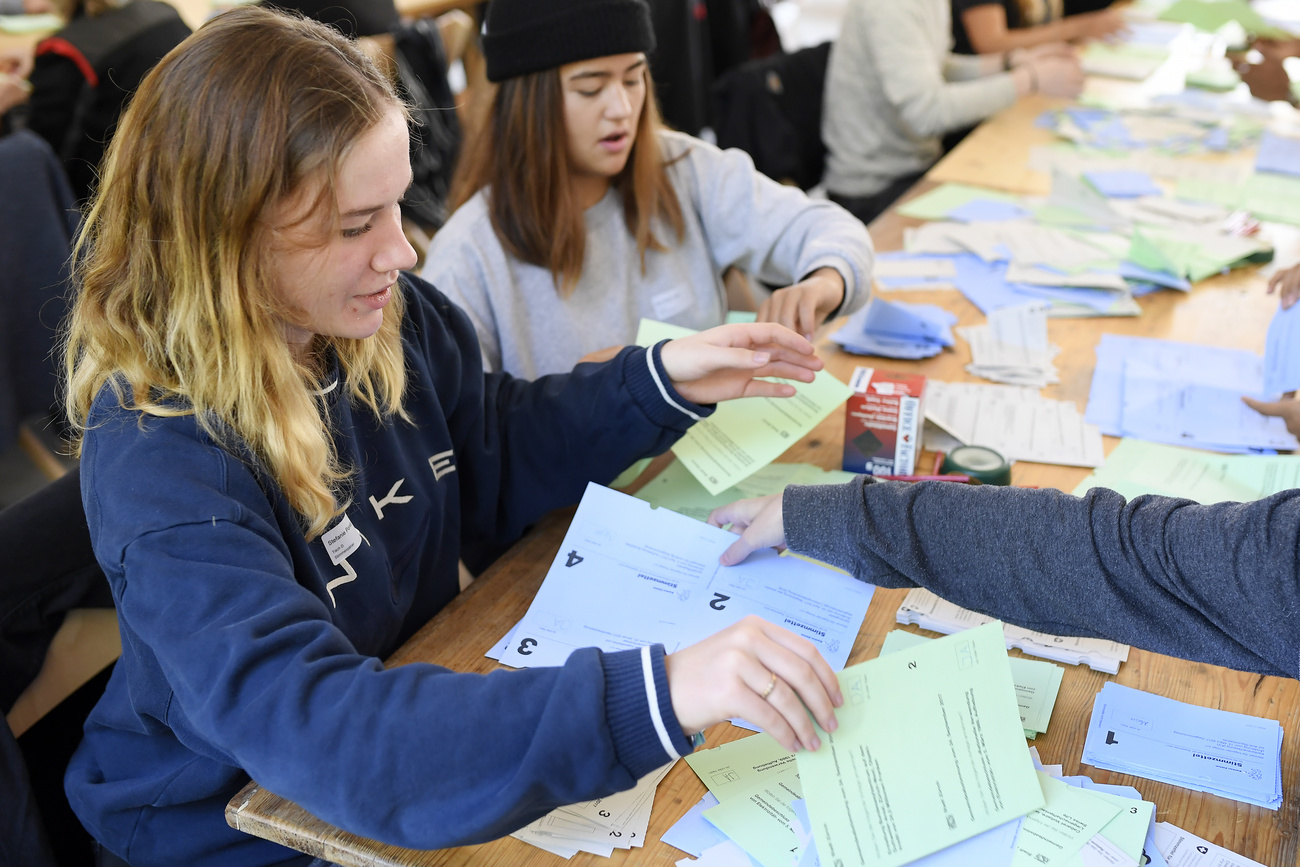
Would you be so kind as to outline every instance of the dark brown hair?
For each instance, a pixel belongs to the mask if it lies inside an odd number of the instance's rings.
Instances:
[[[508,79],[497,88],[484,122],[480,123],[463,151],[451,197],[453,210],[461,206],[480,190],[489,188],[487,205],[492,225],[505,250],[518,259],[551,270],[559,292],[569,295],[581,276],[586,237],[583,211],[572,196],[561,83],[558,68]],[[663,129],[649,72],[645,69],[645,97],[629,161],[612,183],[622,196],[626,226],[636,239],[643,271],[648,251],[668,249],[653,231],[652,221],[660,218],[681,242],[685,229],[681,205],[669,179],[659,135]]]

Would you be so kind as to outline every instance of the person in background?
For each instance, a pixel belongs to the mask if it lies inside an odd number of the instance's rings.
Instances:
[[[1300,438],[1300,403],[1291,392],[1278,401],[1263,401],[1245,396],[1241,399],[1251,408],[1264,415],[1283,419],[1289,432]],[[1267,289],[1268,294],[1279,293],[1281,309],[1286,310],[1293,306],[1300,297],[1300,263],[1287,269],[1281,270],[1273,274],[1269,281]]]
[[[323,864],[227,826],[225,804],[251,778],[343,830],[407,848],[430,849],[485,841],[509,833],[561,805],[607,796],[693,748],[692,734],[733,715],[751,719],[791,749],[820,746],[807,706],[827,731],[842,700],[833,672],[809,642],[754,617],[670,655],[659,645],[611,653],[579,648],[563,666],[474,675],[418,663],[385,670],[381,662],[459,593],[458,558],[480,568],[551,509],[578,501],[589,479],[606,483],[633,460],[665,450],[718,400],[749,396],[789,397],[795,388],[767,377],[809,381],[821,366],[806,339],[774,323],[724,326],[532,382],[482,370],[472,323],[434,287],[403,271],[417,261],[400,225],[399,202],[410,183],[408,116],[391,83],[356,46],[327,25],[247,6],[213,18],[148,74],[122,119],[74,256],[77,290],[65,350],[68,415],[80,436],[82,494],[90,540],[117,605],[124,649],[64,779],[71,806],[102,848],[101,865],[144,867]]]
[[[62,161],[77,200],[85,200],[91,193],[107,143],[111,140],[118,119],[142,78],[161,58],[191,32],[172,5],[160,0],[59,0],[69,24],[36,46],[26,127],[47,140]]]
[[[872,249],[866,230],[838,207],[776,183],[756,171],[747,153],[719,150],[693,137],[662,129],[645,58],[655,41],[645,0],[494,0],[488,11],[483,42],[488,78],[499,84],[485,122],[463,149],[452,198],[455,213],[433,239],[422,276],[443,288],[474,322],[487,368],[529,378],[568,369],[583,356],[632,342],[642,317],[702,330],[723,323],[728,304],[722,274],[733,265],[781,288],[761,305],[758,316],[810,336],[828,317],[858,309],[869,296]]]
[[[1059,635],[1103,638],[1186,659],[1269,675],[1300,678],[1300,583],[1296,561],[1300,545],[1300,490],[1290,490],[1253,502],[1200,505],[1188,500],[1148,495],[1128,500],[1114,491],[1096,487],[1080,497],[1058,491],[931,482],[876,482],[866,475],[843,485],[786,488],[783,494],[734,503],[714,511],[709,523],[730,526],[740,537],[721,558],[732,566],[760,547],[781,546],[847,570],[860,580],[891,588],[923,587],[957,605],[1034,630]]]
[[[1120,33],[1125,27],[1124,15],[1114,8],[1105,8],[1073,14],[1069,3],[1061,0],[951,0],[954,49],[958,54],[992,54],[1053,43],[1107,38]]]
[[[943,135],[975,125],[1030,93],[1072,98],[1082,91],[1083,75],[1071,48],[1061,43],[968,58],[951,53],[950,12],[948,0],[849,0],[839,39],[832,48],[827,75],[822,130],[827,152],[825,182],[830,197],[867,224],[916,182],[941,155]]]

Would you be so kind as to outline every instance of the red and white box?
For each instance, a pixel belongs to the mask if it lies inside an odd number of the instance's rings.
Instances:
[[[855,393],[848,399],[847,406],[842,467],[845,471],[878,475],[912,475],[921,449],[922,426],[924,422],[923,401],[926,379],[923,375],[893,372],[857,366],[849,384]]]

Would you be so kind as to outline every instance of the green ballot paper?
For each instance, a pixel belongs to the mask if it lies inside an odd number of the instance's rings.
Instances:
[[[1022,725],[1026,738],[1033,739],[1040,733],[1045,733],[1063,679],[1063,669],[1053,663],[1009,657]],[[881,656],[933,640],[904,630],[893,630],[887,634],[880,652]]]
[[[678,459],[712,496],[742,482],[755,472],[769,464],[810,431],[853,393],[852,389],[822,369],[811,383],[785,380],[796,388],[796,394],[789,398],[753,397],[727,401],[719,405],[712,415],[694,424],[672,449]],[[697,332],[674,325],[642,319],[635,342],[641,346],[649,346],[661,340],[687,336]]]
[[[1105,801],[1116,807],[1119,812],[1096,834],[1086,842],[1080,852],[1064,862],[1067,867],[1086,867],[1090,864],[1116,864],[1123,863],[1140,864],[1148,829],[1151,823],[1155,807],[1154,803],[1125,797],[1096,789],[1084,789],[1088,794]],[[1082,853],[1085,849],[1095,856],[1085,860]]]
[[[791,867],[801,850],[800,841],[791,825],[797,818],[790,802],[804,798],[796,766],[789,764],[760,782],[740,792],[704,812],[704,817],[764,867]]]
[[[767,782],[770,777],[795,768],[795,757],[770,735],[760,733],[710,749],[697,751],[685,757],[687,763],[714,796],[721,802],[725,802],[737,794]]]
[[[1026,816],[1017,837],[1011,867],[1051,867],[1068,864],[1084,845],[1119,813],[1119,807],[1083,789],[1072,787],[1041,772],[1036,772],[1046,804]]]
[[[1000,622],[994,622],[847,668],[838,675],[846,703],[836,712],[840,725],[835,733],[821,733],[822,748],[795,755],[821,862],[849,867],[896,867],[962,841],[1044,806],[1044,796],[1024,741],[1016,695]]]

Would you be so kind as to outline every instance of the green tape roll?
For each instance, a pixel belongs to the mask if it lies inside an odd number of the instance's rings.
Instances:
[[[942,473],[967,475],[985,484],[1004,486],[1010,485],[1011,479],[1010,464],[997,452],[984,446],[959,446],[945,455],[942,465]]]

